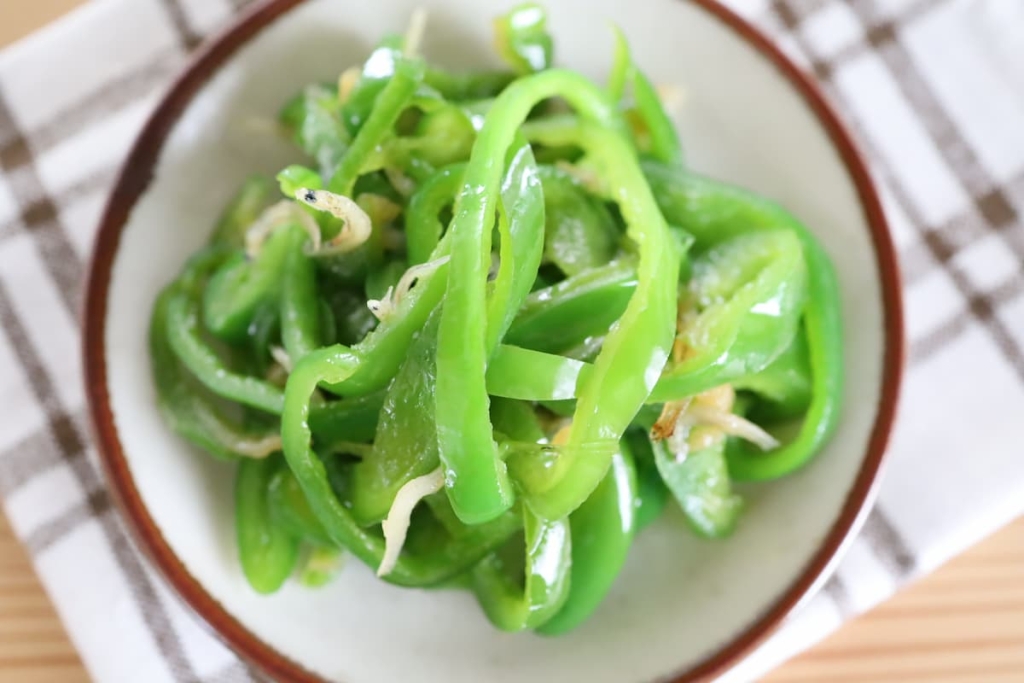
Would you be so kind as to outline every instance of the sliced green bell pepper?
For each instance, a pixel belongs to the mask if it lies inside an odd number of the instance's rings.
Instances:
[[[543,7],[535,3],[523,3],[494,20],[495,46],[500,56],[520,75],[541,71],[551,67],[553,56],[553,40],[546,28],[547,16]]]
[[[801,242],[793,232],[776,230],[739,235],[718,243],[694,259],[690,295],[696,315],[681,328],[679,341],[683,344],[685,357],[669,366],[649,400],[657,403],[694,395],[746,375],[760,372],[791,344],[797,331],[807,295],[806,270]]]
[[[634,293],[637,283],[637,266],[635,260],[623,258],[586,271],[549,287],[532,292],[521,307],[505,338],[507,343],[535,350],[556,353],[572,348],[593,335],[604,335],[612,324],[621,317]]]
[[[594,612],[607,595],[624,565],[637,528],[638,512],[635,506],[638,493],[636,469],[632,457],[624,448],[612,457],[612,465],[602,482],[584,503],[569,516],[572,544],[569,596],[563,606],[550,620],[538,627],[538,632],[545,635],[558,635],[576,628]]]
[[[552,521],[539,518],[524,507],[523,512],[523,537],[516,536],[510,541],[516,548],[525,546],[525,557],[521,559],[501,553],[495,553],[484,559],[472,571],[473,589],[484,612],[493,625],[502,630],[513,632],[536,628],[544,624],[562,608],[569,596],[572,549],[570,525],[567,519]]]
[[[743,506],[742,499],[733,492],[724,454],[725,444],[724,438],[716,445],[686,454],[684,458],[678,459],[668,449],[664,441],[653,442],[655,462],[662,479],[679,504],[689,524],[698,534],[710,538],[719,538],[729,535],[734,530]]]
[[[236,528],[239,555],[244,574],[252,587],[259,593],[273,593],[279,589],[295,569],[298,558],[299,539],[281,524],[276,523],[270,511],[269,497],[270,483],[275,474],[283,465],[282,459],[278,456],[261,459],[244,459],[239,464],[235,489]]]
[[[554,167],[540,165],[539,170],[544,192],[545,228],[545,258],[553,263],[568,276],[573,276],[602,266],[613,259],[620,235],[611,214],[605,206],[588,195],[573,176]]]
[[[405,360],[388,389],[381,412],[372,453],[353,468],[351,510],[354,518],[363,526],[384,520],[400,488],[409,480],[427,474],[437,468],[439,461],[433,396],[436,380],[434,357],[436,352],[438,315],[434,313],[411,345]]]

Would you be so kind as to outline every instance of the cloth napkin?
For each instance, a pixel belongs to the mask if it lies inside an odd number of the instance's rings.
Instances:
[[[1015,0],[729,0],[728,5],[766,30],[820,82],[868,154],[901,252],[910,347],[907,377],[880,500],[833,578],[780,631],[726,677],[731,681],[753,680],[1024,511],[1024,465],[1017,428],[1024,411],[1024,88],[1024,3]],[[260,679],[192,617],[135,550],[111,506],[86,422],[79,352],[81,286],[99,212],[128,146],[190,49],[247,3],[238,0],[96,0],[0,55],[0,499],[93,678],[102,682],[249,681]]]

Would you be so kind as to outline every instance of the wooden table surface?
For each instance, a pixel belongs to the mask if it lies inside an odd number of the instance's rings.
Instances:
[[[930,683],[1024,683],[1024,517],[875,610],[851,622],[826,641],[777,670],[766,680],[773,683],[924,681]],[[0,683],[72,683],[89,680],[31,566],[5,519],[0,513]],[[0,47],[79,5],[84,0],[0,0]]]

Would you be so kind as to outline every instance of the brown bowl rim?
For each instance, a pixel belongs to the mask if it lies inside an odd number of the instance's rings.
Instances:
[[[196,93],[236,51],[279,17],[305,0],[264,0],[240,14],[232,25],[202,45],[173,83],[139,134],[119,175],[101,218],[88,277],[84,313],[83,355],[85,384],[91,419],[105,473],[114,498],[137,543],[180,596],[233,651],[275,679],[308,683],[328,683],[258,638],[223,608],[186,569],[150,516],[136,488],[115,428],[109,401],[105,355],[105,323],[111,270],[122,232],[133,207],[149,185],[165,139]],[[716,0],[688,0],[713,16],[766,58],[800,95],[827,132],[857,190],[859,200],[868,223],[881,279],[885,334],[882,395],[865,457],[837,520],[804,570],[775,603],[728,643],[682,673],[672,674],[675,683],[703,680],[724,672],[769,636],[824,577],[848,538],[856,531],[873,498],[895,414],[904,361],[903,310],[897,258],[879,197],[866,165],[851,136],[814,81],[798,68],[765,34]]]

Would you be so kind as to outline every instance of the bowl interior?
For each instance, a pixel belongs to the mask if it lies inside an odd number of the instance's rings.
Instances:
[[[187,108],[167,140],[152,183],[131,214],[113,261],[104,342],[110,402],[119,438],[136,488],[167,543],[191,574],[225,610],[270,647],[326,679],[350,682],[416,679],[455,682],[543,680],[644,681],[683,671],[733,640],[778,600],[801,574],[835,522],[864,460],[879,404],[885,342],[879,272],[866,219],[854,183],[823,126],[794,87],[757,50],[705,9],[681,0],[564,0],[550,5],[558,61],[602,80],[612,54],[608,19],[624,27],[638,60],[655,82],[681,86],[685,103],[677,119],[691,167],[774,197],[812,227],[836,262],[842,285],[846,339],[846,413],[834,441],[812,465],[784,481],[745,488],[749,508],[734,538],[718,542],[701,541],[688,532],[678,514],[669,514],[639,538],[611,596],[584,628],[558,639],[500,633],[491,628],[469,595],[458,591],[422,591],[393,588],[376,580],[370,570],[353,560],[330,586],[315,591],[291,585],[272,597],[260,597],[247,587],[235,559],[232,511],[233,470],[193,451],[165,427],[155,409],[145,340],[153,298],[206,238],[221,207],[247,173],[272,173],[299,156],[265,131],[281,103],[308,81],[334,79],[345,67],[360,62],[383,33],[401,31],[412,9],[426,5],[431,10],[424,52],[446,65],[472,67],[493,63],[489,28],[495,5],[454,0],[391,0],[384,4],[313,0],[284,15],[233,56]]]

